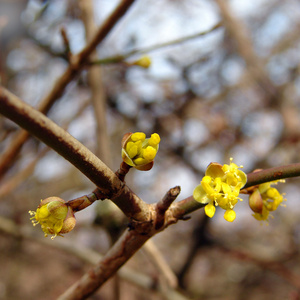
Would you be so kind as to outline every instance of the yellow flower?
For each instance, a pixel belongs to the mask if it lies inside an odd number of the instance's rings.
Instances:
[[[278,208],[279,205],[282,205],[282,202],[287,200],[283,198],[283,194],[280,194],[278,190],[271,186],[280,182],[286,182],[283,180],[278,180],[261,184],[252,193],[249,198],[249,205],[253,212],[255,213],[251,215],[253,215],[255,219],[262,221],[266,221],[269,216],[269,212],[274,211]]]
[[[157,133],[153,133],[150,138],[146,138],[145,133],[141,132],[137,132],[135,133],[129,133],[124,136],[122,142],[122,157],[124,162],[133,167],[137,169],[146,171],[151,169],[153,165],[153,161],[156,155],[159,148],[160,137]]]
[[[32,220],[33,226],[40,224],[46,238],[50,234],[55,235],[50,238],[53,239],[58,235],[61,236],[61,234],[70,232],[74,228],[76,221],[73,211],[67,204],[63,199],[56,197],[49,197],[49,198],[42,200],[36,211],[29,211],[29,214],[33,217],[29,218]]]
[[[215,206],[219,206],[226,211],[224,215],[225,220],[231,222],[235,219],[236,215],[233,209],[236,204],[241,198],[238,197],[241,188],[246,184],[247,178],[246,174],[240,170],[242,166],[238,166],[232,162],[232,157],[229,165],[227,164],[222,165],[217,163],[212,163],[208,166],[204,176],[200,184],[194,189],[193,196],[195,200],[203,204],[207,204],[205,208],[205,212],[207,216],[212,217],[215,212]]]

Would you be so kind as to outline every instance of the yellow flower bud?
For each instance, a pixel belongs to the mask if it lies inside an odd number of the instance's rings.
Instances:
[[[139,66],[143,68],[149,68],[151,64],[151,60],[149,56],[144,56],[142,57],[133,63],[135,65]]]
[[[69,232],[75,227],[76,221],[73,211],[67,204],[63,199],[56,197],[49,197],[49,198],[42,200],[36,211],[29,211],[29,213],[32,217],[30,218],[34,226],[40,224],[42,229],[46,236],[49,234],[53,234],[54,236],[50,238],[52,239],[59,235]]]
[[[263,200],[260,193],[258,189],[255,189],[253,193],[249,196],[249,205],[252,211],[256,213],[262,213],[263,204]]]
[[[152,134],[150,138],[146,138],[146,133],[140,132],[125,134],[122,141],[122,157],[124,162],[130,166],[134,167],[139,170],[145,170],[143,171],[150,170],[152,167],[154,162],[153,161],[157,153],[159,146],[160,138],[157,133]]]

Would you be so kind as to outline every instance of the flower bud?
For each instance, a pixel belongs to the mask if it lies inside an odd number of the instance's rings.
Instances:
[[[252,211],[256,213],[262,213],[263,205],[263,200],[261,195],[258,189],[256,188],[253,193],[249,196],[249,205]]]
[[[154,163],[154,159],[157,153],[159,146],[160,138],[157,133],[152,134],[150,138],[146,138],[145,133],[141,132],[137,132],[135,133],[129,133],[125,134],[122,140],[122,157],[124,162],[129,165],[139,170],[146,171],[151,169]]]
[[[30,215],[32,215],[31,219],[34,226],[40,224],[42,229],[46,236],[49,234],[55,234],[51,239],[55,238],[58,235],[69,232],[75,227],[76,221],[73,210],[68,205],[64,200],[58,197],[50,197],[40,201],[41,202],[36,211],[29,211]]]
[[[135,65],[139,66],[143,68],[149,68],[151,64],[151,58],[149,56],[145,55],[146,56],[143,56],[139,59],[134,62],[133,61],[133,65]]]

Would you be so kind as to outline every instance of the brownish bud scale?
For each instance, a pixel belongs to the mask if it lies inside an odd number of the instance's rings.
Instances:
[[[261,195],[258,189],[256,188],[253,192],[249,197],[249,205],[252,211],[256,213],[260,213],[261,215],[263,208],[263,200]]]

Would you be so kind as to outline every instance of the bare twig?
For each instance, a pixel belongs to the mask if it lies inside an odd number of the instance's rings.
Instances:
[[[72,55],[70,46],[70,42],[66,31],[64,27],[62,27],[60,31],[61,32],[61,36],[62,36],[65,47],[65,52],[68,59],[70,61]]]
[[[165,220],[165,213],[173,202],[177,197],[179,195],[181,188],[178,186],[175,187],[170,189],[166,194],[162,200],[157,203],[156,208],[156,217],[155,228],[157,229],[161,228],[164,224]]]
[[[148,240],[144,245],[142,249],[143,250],[144,250],[147,255],[147,256],[157,269],[164,280],[164,284],[167,284],[167,286],[172,288],[176,288],[178,284],[176,275],[174,273],[164,258],[161,253],[153,242],[152,240]]]
[[[88,64],[105,64],[116,63],[121,62],[130,57],[137,54],[143,54],[147,53],[167,47],[183,43],[190,40],[206,35],[216,30],[217,29],[222,27],[222,23],[220,22],[218,23],[208,30],[197,33],[192,35],[186,36],[181,38],[166,42],[157,44],[155,45],[140,49],[135,49],[128,52],[124,54],[117,55],[100,59],[95,61],[92,61]]]

